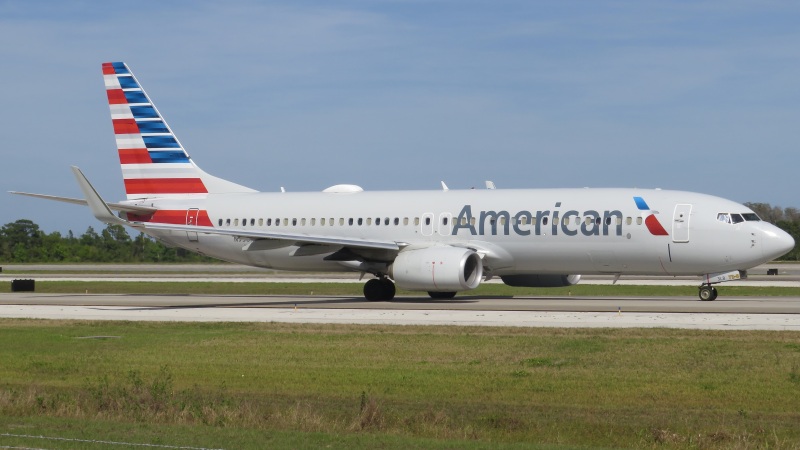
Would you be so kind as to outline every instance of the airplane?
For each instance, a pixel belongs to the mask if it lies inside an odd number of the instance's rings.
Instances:
[[[425,292],[433,299],[449,299],[496,276],[509,286],[550,287],[575,285],[586,274],[613,275],[615,281],[626,275],[700,276],[699,300],[716,300],[718,283],[746,278],[747,270],[789,252],[796,244],[791,236],[739,203],[706,194],[656,189],[593,188],[557,189],[497,189],[492,181],[486,183],[487,189],[450,190],[442,181],[442,190],[369,192],[356,185],[342,184],[314,192],[262,192],[210,175],[196,165],[125,62],[101,64],[126,194],[126,200],[107,204],[78,168],[71,167],[84,199],[19,192],[12,193],[89,206],[94,216],[103,223],[129,226],[167,244],[231,262],[271,269],[314,271],[350,271],[374,276],[362,288],[368,301],[391,301],[397,289]]]

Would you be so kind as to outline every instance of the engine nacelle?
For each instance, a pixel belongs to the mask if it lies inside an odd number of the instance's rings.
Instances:
[[[501,276],[502,281],[507,285],[515,287],[562,287],[574,285],[580,281],[581,275],[563,275],[541,274],[523,274],[519,275],[511,275]]]
[[[472,250],[457,247],[441,246],[435,246],[426,248],[401,251],[389,269],[389,274],[399,288],[409,290],[435,292],[457,292],[476,288],[480,284],[483,274],[483,265],[480,256]]]

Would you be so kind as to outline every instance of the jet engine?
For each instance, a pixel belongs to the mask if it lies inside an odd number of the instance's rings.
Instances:
[[[476,288],[480,284],[483,273],[483,266],[481,258],[475,251],[464,248],[444,246],[435,246],[418,249],[407,249],[399,253],[389,269],[389,273],[399,288],[409,290],[435,292],[457,292]]]
[[[521,274],[517,275],[509,275],[501,276],[502,281],[507,285],[515,287],[562,287],[574,285],[580,281],[581,275],[563,275],[541,274]]]

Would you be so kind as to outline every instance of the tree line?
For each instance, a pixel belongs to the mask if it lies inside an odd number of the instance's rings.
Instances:
[[[183,262],[214,262],[219,261],[179,248],[171,248],[141,233],[133,239],[122,225],[108,225],[98,233],[90,226],[82,236],[76,237],[71,230],[65,237],[59,232],[45,233],[32,220],[22,219],[0,227],[0,261],[7,263],[66,263],[99,262],[132,263]]]
[[[70,230],[65,237],[59,232],[45,233],[33,221],[21,219],[0,228],[0,262],[11,263],[56,263],[105,262],[128,263],[187,262],[212,262],[217,260],[178,248],[171,248],[141,233],[133,239],[122,225],[107,225],[99,234],[90,226],[82,236],[76,237]],[[764,203],[744,203],[764,220],[773,223],[793,236],[796,242],[800,245],[800,211],[796,208],[783,208]],[[779,260],[800,261],[800,246],[796,245],[792,251],[780,258]]]

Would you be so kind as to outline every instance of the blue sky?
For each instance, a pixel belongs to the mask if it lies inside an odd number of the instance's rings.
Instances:
[[[788,1],[451,1],[252,2],[235,0],[150,2],[0,1],[1,189],[81,196],[68,167],[77,164],[109,202],[125,198],[100,68],[102,61],[126,61],[195,161],[208,172],[260,190],[316,191],[337,183],[359,184],[367,190],[438,189],[442,179],[453,189],[480,186],[489,178],[500,187],[655,187],[703,192],[736,200],[800,207],[800,26],[800,3]],[[22,218],[32,219],[45,230],[82,233],[90,226],[102,228],[85,208],[0,193],[0,225]]]

